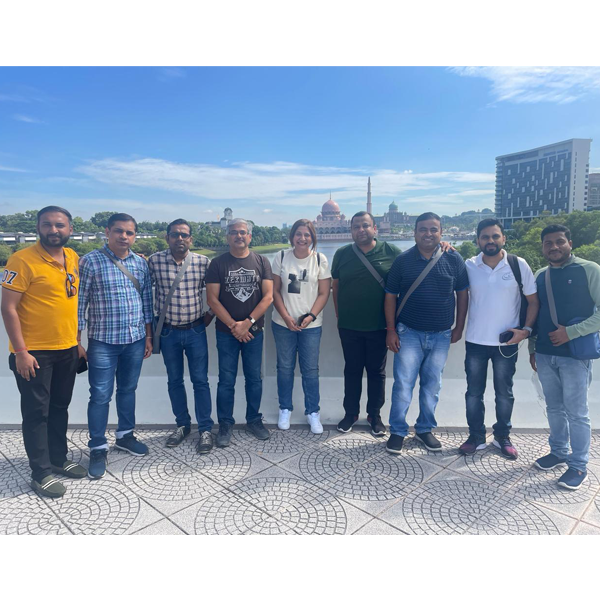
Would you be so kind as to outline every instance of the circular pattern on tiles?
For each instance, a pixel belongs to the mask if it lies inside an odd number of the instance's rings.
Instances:
[[[499,449],[490,443],[486,449],[464,458],[466,465],[472,473],[480,479],[484,480],[487,484],[499,487],[510,485],[523,476],[530,468],[534,460],[548,453],[546,442],[546,436],[538,435],[512,435],[511,439],[519,454],[518,460],[509,460],[502,455]]]
[[[270,437],[268,440],[259,440],[250,433],[244,429],[234,430],[234,437],[239,443],[249,447],[253,452],[268,454],[275,454],[280,453],[284,454],[295,453],[302,451],[309,447],[327,440],[329,436],[329,432],[325,431],[321,434],[314,434],[308,428],[304,429],[292,429],[285,431],[277,429],[269,429]]]
[[[52,507],[75,534],[83,534],[87,533],[112,535],[125,533],[137,518],[140,508],[140,503],[139,499],[117,482],[102,479],[97,481],[83,480],[75,481],[68,486],[67,493],[60,499],[53,501]]]
[[[20,476],[18,472],[7,460],[0,457],[0,499],[7,498],[11,498],[27,492],[30,488],[29,484]]]
[[[298,479],[273,477],[250,479],[235,485],[231,490],[235,493],[221,492],[216,494],[203,503],[197,514],[195,522],[195,533],[203,534],[344,534],[346,529],[346,514],[341,504],[334,496],[308,483]]]
[[[165,452],[154,451],[149,455],[141,459],[128,461],[123,470],[123,482],[134,489],[145,498],[168,501],[177,501],[199,499],[215,492],[218,486],[208,478],[203,476],[199,471],[205,469],[213,476],[219,478],[221,482],[237,481],[246,474],[249,469],[249,460],[244,463],[243,459],[224,453],[212,453],[203,458],[196,454],[194,458],[199,467],[195,468]]]
[[[52,535],[69,534],[68,530],[48,507],[36,495],[28,494],[2,501],[0,505],[0,535]]]
[[[384,443],[362,439],[341,437],[332,440],[315,449],[306,451],[301,457],[299,466],[302,475],[309,480],[325,485],[328,489],[337,495],[358,500],[381,501],[399,498],[421,483],[424,476],[421,466],[417,460],[408,456],[398,457],[389,455],[385,450]]]
[[[501,492],[477,482],[448,480],[425,483],[402,502],[403,515],[410,530],[416,534],[452,534],[471,533],[554,534],[558,533],[556,526],[539,508],[524,501],[514,504],[519,501],[512,497],[510,502],[501,496]]]
[[[588,475],[579,490],[570,490],[557,486],[557,479],[566,471],[566,468],[556,469],[549,472],[539,470],[535,467],[531,467],[524,478],[518,482],[514,489],[514,491],[525,496],[527,499],[543,503],[562,505],[569,505],[578,504],[589,501],[597,491],[600,484],[595,474],[588,470]]]

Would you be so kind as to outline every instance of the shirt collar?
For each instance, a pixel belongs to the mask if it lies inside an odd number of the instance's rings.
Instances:
[[[437,245],[432,256],[432,257],[428,258],[424,257],[420,252],[417,245],[415,244],[414,246],[418,259],[424,261],[429,262],[435,253],[440,246],[440,244]]]
[[[36,250],[43,260],[49,263],[55,264],[60,266],[61,269],[63,266],[51,256],[49,254],[43,246],[40,240],[38,240],[35,245]],[[65,268],[67,268],[67,257],[66,253],[63,247],[63,253],[65,260]]]
[[[554,267],[550,265],[548,265],[552,268],[559,268],[561,269],[566,267],[572,264],[575,260],[575,256],[572,252],[569,259],[566,263],[565,263],[559,267]]]
[[[166,258],[172,260],[175,264],[179,266],[180,264],[181,263],[177,263],[172,253],[170,248],[168,248],[165,250],[165,254]],[[191,252],[188,248],[188,254]],[[187,256],[187,253],[186,256],[182,261],[183,262]]]
[[[508,254],[504,248],[500,252],[504,255],[496,267],[497,268],[501,266],[503,267],[508,265],[508,261],[507,256]],[[480,252],[477,256],[475,260],[476,266],[484,266],[491,268],[483,262],[483,257],[484,253]]]

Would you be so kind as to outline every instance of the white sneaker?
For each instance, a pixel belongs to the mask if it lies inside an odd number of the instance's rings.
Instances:
[[[310,426],[312,434],[319,434],[323,433],[323,427],[320,421],[320,412],[315,412],[307,415],[307,421]]]
[[[282,430],[289,430],[290,426],[291,411],[284,409],[280,409],[279,411],[278,428]]]

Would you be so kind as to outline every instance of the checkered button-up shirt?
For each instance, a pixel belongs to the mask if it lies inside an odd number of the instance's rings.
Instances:
[[[175,292],[167,309],[165,322],[175,325],[183,325],[194,322],[201,317],[203,313],[202,290],[205,286],[205,277],[210,261],[207,257],[191,252],[191,262],[188,267],[181,282]],[[173,257],[172,252],[168,249],[154,254],[149,258],[148,264],[152,280],[155,286],[155,300],[154,304],[155,314],[159,317],[170,289],[176,276],[182,267],[182,263],[178,264]]]
[[[80,282],[78,312],[78,328],[82,330],[88,327],[88,337],[109,344],[129,344],[146,337],[145,324],[152,322],[152,290],[150,276],[146,260],[132,252],[124,259],[118,259],[106,244],[104,249],[122,263],[139,282],[141,294],[137,291],[132,281],[104,254],[98,250],[94,250],[81,258],[79,263],[80,275]]]

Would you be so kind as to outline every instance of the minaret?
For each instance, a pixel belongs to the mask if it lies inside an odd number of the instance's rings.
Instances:
[[[371,187],[370,176],[368,179],[368,184],[367,205],[367,209],[366,209],[368,213],[373,214],[372,210],[371,193]]]

